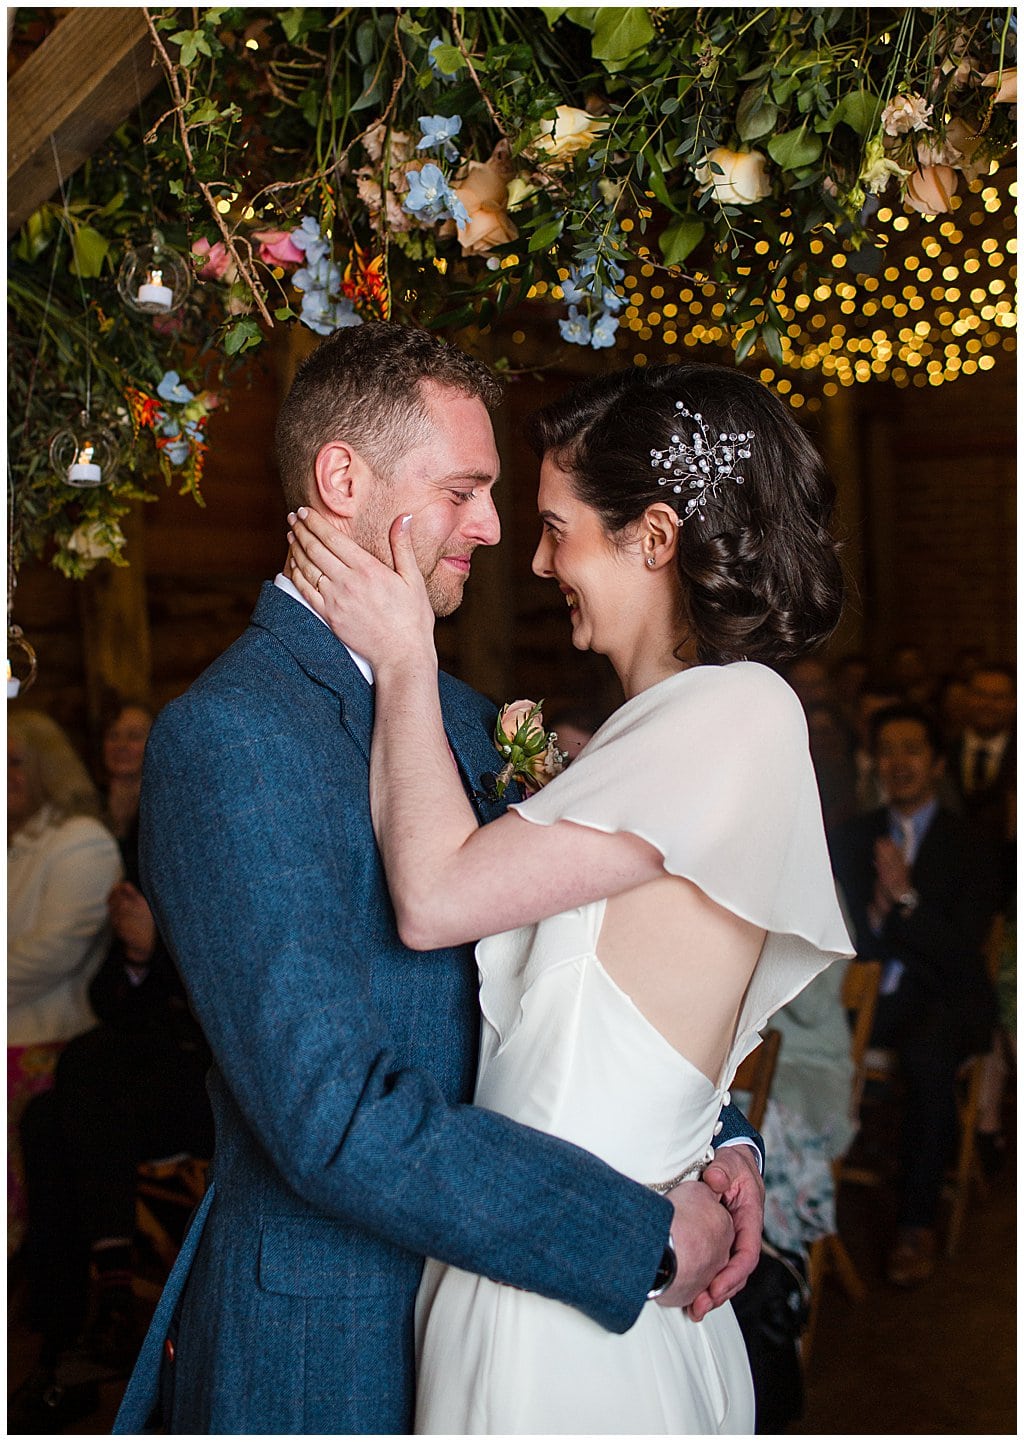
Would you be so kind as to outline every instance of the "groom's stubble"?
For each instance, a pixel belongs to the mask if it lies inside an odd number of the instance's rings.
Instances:
[[[390,543],[390,529],[398,513],[393,478],[379,474],[375,469],[373,492],[353,522],[353,538],[367,552],[393,569],[393,560]],[[421,535],[418,539],[414,522],[412,530],[413,549],[435,617],[441,618],[452,614],[462,602],[464,585],[457,577],[442,572],[441,559],[443,551]]]

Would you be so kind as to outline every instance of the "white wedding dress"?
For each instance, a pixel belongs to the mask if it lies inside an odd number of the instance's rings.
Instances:
[[[629,830],[660,848],[667,871],[688,878],[717,902],[768,932],[743,1003],[733,1046],[714,1083],[671,1046],[603,969],[597,955],[604,901],[481,942],[478,947],[483,1023],[476,1103],[584,1147],[635,1180],[657,1185],[707,1156],[728,1083],[768,1018],[835,958],[852,954],[832,880],[802,711],[790,688],[766,667],[738,663],[683,671],[630,700],[604,725],[565,774],[516,809],[537,825],[568,819],[608,832]],[[418,1386],[416,1432],[433,1434],[556,1434],[753,1433],[752,1388],[742,1336],[728,1304],[697,1324],[686,1313],[648,1304],[626,1335],[613,1335],[573,1308],[428,1260],[417,1309]]]

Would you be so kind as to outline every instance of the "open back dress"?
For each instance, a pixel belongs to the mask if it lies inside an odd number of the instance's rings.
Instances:
[[[742,1003],[734,1038],[717,1076],[710,1078],[671,1045],[603,968],[597,953],[605,902],[589,904],[478,943],[483,1022],[475,1103],[582,1146],[636,1181],[657,1186],[710,1159],[715,1127],[732,1076],[770,1016],[833,960],[852,954],[832,879],[803,713],[793,692],[774,672],[756,663],[684,670],[629,700],[604,724],[565,773],[516,809],[530,823],[546,825],[565,819],[606,832],[631,831],[659,849],[667,872],[693,882],[712,900],[767,933]],[[614,1336],[571,1307],[428,1260],[417,1310],[417,1434],[566,1434],[749,1433],[754,1431],[753,1395],[742,1336],[728,1303],[697,1323],[686,1312],[647,1304],[628,1333]]]

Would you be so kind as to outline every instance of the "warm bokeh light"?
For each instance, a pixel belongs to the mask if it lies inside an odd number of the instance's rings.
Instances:
[[[1015,180],[1005,185],[1001,194],[988,177],[970,183],[966,196],[953,196],[956,218],[899,214],[884,205],[875,218],[887,237],[886,263],[877,275],[856,273],[855,258],[829,248],[833,278],[818,278],[811,291],[781,286],[770,297],[780,320],[781,365],[774,361],[757,372],[796,408],[812,412],[841,388],[881,379],[899,386],[939,386],[993,367],[997,354],[1016,352]],[[704,274],[673,277],[646,259],[621,282],[629,302],[620,315],[620,327],[641,342],[665,348],[734,347],[738,338],[727,326],[725,296]],[[560,288],[537,282],[528,298],[559,299]],[[679,357],[677,350],[650,356],[650,364]],[[827,242],[815,239],[811,250],[821,256]],[[633,355],[635,365],[649,364],[649,353]],[[523,330],[512,335],[515,346],[526,342]],[[750,271],[747,267],[737,270],[738,285]],[[767,254],[768,246],[760,241],[757,254]],[[627,217],[622,229],[634,229]]]

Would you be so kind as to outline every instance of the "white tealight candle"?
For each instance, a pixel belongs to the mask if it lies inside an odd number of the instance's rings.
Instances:
[[[12,670],[9,658],[7,661],[7,700],[15,699],[18,695],[20,690],[20,681],[12,675]]]
[[[96,484],[102,481],[102,471],[100,465],[93,461],[94,446],[87,443],[79,449],[72,464],[68,467],[67,476],[69,483],[75,483]]]
[[[173,304],[173,290],[162,283],[162,270],[153,270],[148,272],[146,281],[139,289],[137,293],[137,304],[158,310],[165,311],[170,310]]]

